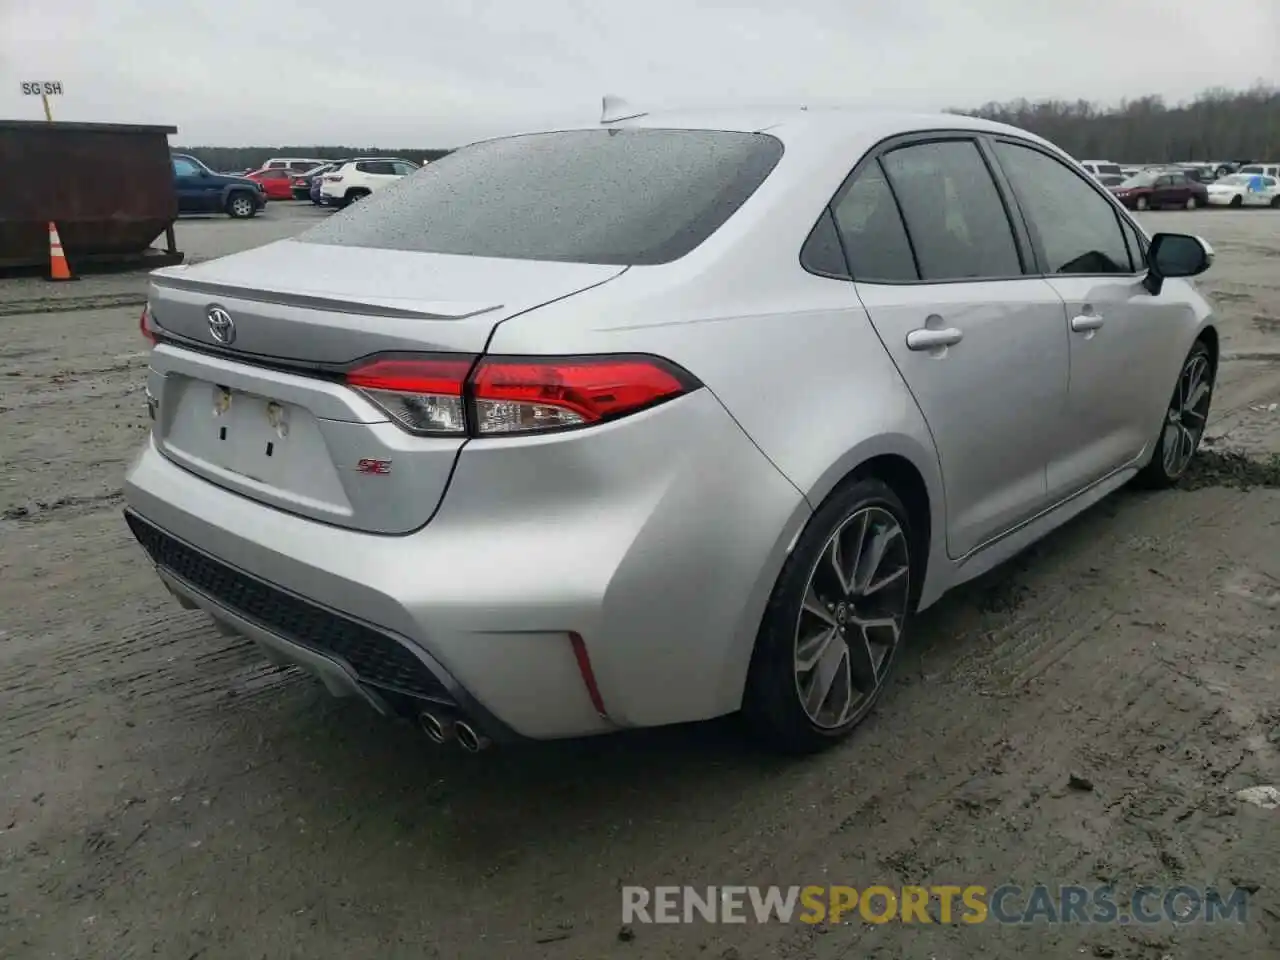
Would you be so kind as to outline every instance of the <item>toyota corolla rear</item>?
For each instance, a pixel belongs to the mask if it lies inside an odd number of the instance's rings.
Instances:
[[[461,150],[295,239],[188,268],[157,271],[141,326],[153,345],[147,387],[153,430],[126,480],[127,521],[173,594],[259,644],[275,661],[309,668],[335,693],[360,696],[380,710],[422,715],[484,738],[568,736],[714,716],[734,709],[759,614],[780,558],[808,508],[800,494],[753,444],[687,362],[635,346],[584,354],[564,351],[563,331],[594,323],[572,309],[581,296],[642,316],[637,302],[688,283],[688,256],[747,205],[782,157],[781,143],[763,132],[603,129],[509,138]],[[492,348],[499,328],[514,324],[540,348],[510,356]],[[683,321],[683,316],[651,316],[635,324]]]

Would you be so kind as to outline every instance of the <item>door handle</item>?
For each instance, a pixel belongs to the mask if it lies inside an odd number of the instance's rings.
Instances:
[[[953,327],[938,329],[923,328],[910,331],[907,335],[906,342],[908,349],[915,351],[931,350],[940,347],[947,347],[960,343],[963,337],[962,331]]]
[[[1097,330],[1103,326],[1105,322],[1104,318],[1096,314],[1086,314],[1076,316],[1071,319],[1071,329],[1075,332],[1085,332]]]

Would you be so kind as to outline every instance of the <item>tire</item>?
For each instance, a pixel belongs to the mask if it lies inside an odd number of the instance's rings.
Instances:
[[[1186,210],[1194,210],[1199,207],[1199,203],[1198,199],[1194,194],[1187,199],[1185,206]]]
[[[237,191],[230,194],[226,202],[226,212],[231,218],[240,219],[252,218],[257,212],[257,204],[249,194],[243,191]]]
[[[890,676],[905,639],[916,597],[917,547],[907,510],[892,489],[880,480],[868,477],[847,482],[836,490],[811,517],[779,575],[757,637],[744,695],[743,717],[762,743],[780,752],[800,755],[818,752],[842,741],[874,707]],[[824,673],[835,677],[822,695],[820,681]],[[801,661],[801,656],[811,659],[807,668]],[[810,706],[802,699],[809,692]]]
[[[1243,205],[1243,198],[1238,195],[1231,198],[1229,205],[1232,208],[1241,208]]]
[[[344,202],[348,205],[359,201],[370,195],[370,190],[357,188],[348,191],[344,198]]]
[[[1210,351],[1203,341],[1196,341],[1182,366],[1161,426],[1152,459],[1135,478],[1140,486],[1156,489],[1174,487],[1186,472],[1202,439],[1210,408],[1216,372]]]
[[[1145,211],[1150,208],[1150,204],[1146,196],[1139,196],[1135,202],[1135,209],[1139,211]]]
[[[1270,202],[1269,206],[1273,209],[1280,209],[1280,196],[1275,196]]]

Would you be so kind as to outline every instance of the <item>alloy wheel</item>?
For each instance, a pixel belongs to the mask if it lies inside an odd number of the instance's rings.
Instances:
[[[251,211],[251,203],[246,199],[237,197],[233,199],[232,204],[233,211],[237,216],[246,217]]]
[[[1209,382],[1209,359],[1202,353],[1196,353],[1188,361],[1181,374],[1166,416],[1163,440],[1163,465],[1166,475],[1172,478],[1180,476],[1187,468],[1204,432],[1210,402],[1211,386]]]
[[[840,727],[870,706],[884,681],[902,632],[910,601],[910,554],[906,535],[895,515],[881,507],[869,506],[852,513],[831,535],[810,573],[795,631],[794,663],[796,692],[811,723],[826,730]]]

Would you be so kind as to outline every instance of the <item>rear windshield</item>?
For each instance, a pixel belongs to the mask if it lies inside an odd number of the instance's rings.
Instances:
[[[1116,164],[1096,164],[1097,173],[1108,175],[1123,175],[1122,168]]]
[[[525,135],[474,144],[451,153],[298,237],[303,242],[475,256],[622,265],[647,265],[670,262],[688,253],[718,229],[767,177],[783,154],[781,142],[765,134],[722,131],[647,129],[604,129]]]

